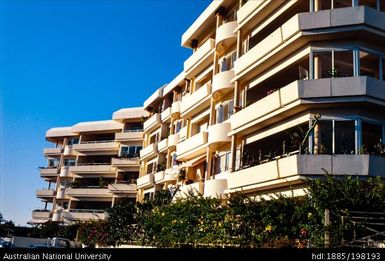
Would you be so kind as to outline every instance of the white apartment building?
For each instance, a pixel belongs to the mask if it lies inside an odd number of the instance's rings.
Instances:
[[[190,191],[208,196],[220,197],[238,192],[261,196],[276,193],[303,196],[306,178],[320,176],[327,172],[338,175],[385,176],[385,157],[380,145],[384,143],[385,133],[384,103],[385,99],[385,0],[297,0],[285,1],[249,0],[217,0],[212,2],[182,36],[181,46],[192,49],[192,54],[184,63],[183,71],[168,84],[156,90],[144,103],[144,108],[152,115],[144,124],[144,147],[141,153],[141,173],[138,182],[138,200],[149,197],[156,191],[162,189],[178,189],[176,197],[183,197]]]
[[[50,221],[67,223],[97,219],[105,219],[105,210],[123,198],[130,198],[135,201],[136,197],[136,180],[139,174],[139,152],[142,148],[143,138],[143,119],[148,114],[141,108],[129,108],[119,110],[113,113],[112,120],[88,122],[82,122],[70,127],[53,128],[47,131],[46,139],[54,144],[53,148],[44,148],[44,154],[48,162],[47,166],[40,169],[40,176],[48,182],[48,187],[37,191],[37,197],[42,199],[45,204],[45,209],[33,211],[31,223],[36,224]]]
[[[306,193],[306,178],[318,178],[328,172],[336,175],[385,176],[385,12],[385,0],[214,0],[181,36],[181,45],[192,50],[191,56],[183,62],[181,72],[167,84],[155,90],[143,104],[144,111],[138,111],[135,117],[123,110],[115,113],[112,121],[78,124],[72,127],[48,130],[47,139],[58,144],[58,148],[48,150],[45,155],[54,161],[53,168],[42,169],[41,176],[51,183],[56,184],[56,188],[38,191],[38,196],[53,205],[51,212],[45,215],[53,220],[72,220],[67,216],[82,215],[76,209],[103,209],[112,205],[122,195],[136,198],[140,201],[163,189],[177,190],[175,197],[184,197],[190,192],[208,197],[222,197],[239,192],[257,196],[264,196],[274,193],[298,196]],[[125,185],[124,193],[120,194],[112,187],[118,180],[133,169],[140,172],[135,188]],[[147,117],[143,123],[143,137],[127,138],[123,125],[128,121],[139,123],[143,116]],[[68,182],[81,180],[93,185],[100,176],[106,180],[108,187],[95,189],[69,188]],[[141,144],[140,160],[119,159],[123,145],[132,143],[138,153]],[[88,213],[85,220],[95,213]]]

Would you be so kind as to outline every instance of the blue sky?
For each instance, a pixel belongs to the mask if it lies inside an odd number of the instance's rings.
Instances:
[[[211,1],[205,0],[177,0],[173,1],[159,0],[94,1],[86,0],[51,1],[47,0],[35,1],[0,0],[0,125],[0,212],[8,219],[12,219],[16,224],[25,225],[31,218],[31,210],[39,208],[44,208],[44,204],[35,197],[35,190],[48,186],[39,176],[38,167],[47,164],[42,152],[44,147],[51,146],[45,139],[45,131],[52,127],[73,125],[77,122],[110,119],[114,111],[125,107],[140,106],[143,102],[154,90],[173,79],[183,68],[183,61],[191,54],[191,50],[181,47],[181,36]]]

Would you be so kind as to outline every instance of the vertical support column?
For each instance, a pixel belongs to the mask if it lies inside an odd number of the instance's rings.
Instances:
[[[235,171],[236,159],[236,146],[237,148],[236,139],[236,135],[232,135],[231,138],[231,151],[230,158],[231,156],[230,167],[230,172],[234,172]]]
[[[358,77],[360,74],[360,54],[359,56],[360,50],[357,48],[353,50],[353,73],[354,77]]]
[[[334,119],[332,122],[332,154],[335,154],[336,152],[336,122]]]
[[[236,150],[237,146],[236,142],[237,138],[236,135],[232,135],[231,138],[231,151],[230,158],[231,156],[230,165],[230,172],[234,172],[235,171],[236,157]],[[239,81],[235,81],[234,88],[234,113],[238,112],[240,109],[240,104],[239,100],[240,94],[240,83]],[[241,55],[242,49],[242,34],[241,30],[237,30],[237,44],[236,55],[237,61]]]
[[[313,79],[319,79],[321,76],[322,66],[320,58],[318,56],[314,56],[314,53],[313,55],[313,69],[314,73],[313,75]]]
[[[206,159],[207,165],[205,177],[206,180],[210,179],[212,175],[212,165],[213,153],[212,149],[208,146],[206,152]],[[210,108],[209,122],[208,125],[210,126],[214,124],[215,124],[215,101],[213,97],[211,97]],[[213,67],[212,80],[218,71],[217,61],[218,59],[218,54],[216,50],[215,50],[214,54],[213,63]],[[216,13],[216,30],[221,24],[222,20],[222,16],[220,11]]]
[[[314,136],[315,130],[313,129],[314,130],[309,133],[308,143],[309,151],[310,154],[314,154]],[[311,128],[313,123],[312,124],[312,119],[309,120],[309,126],[307,127]]]
[[[362,152],[361,148],[362,144],[362,123],[361,119],[357,119],[356,121],[355,119],[355,154],[361,154]]]
[[[318,154],[320,153],[322,141],[321,136],[321,128],[319,124],[316,124],[314,128],[314,154]]]

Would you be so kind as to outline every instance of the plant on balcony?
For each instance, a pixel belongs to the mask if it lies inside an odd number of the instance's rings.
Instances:
[[[382,156],[384,157],[385,155],[385,144],[384,144],[380,142],[378,143],[375,145],[374,144],[374,149],[375,155]]]
[[[107,182],[101,177],[99,177],[99,181],[98,184],[99,188],[103,188],[107,187],[108,183],[109,182]]]
[[[77,180],[73,181],[70,183],[70,187],[73,188],[79,188],[80,186],[80,185],[79,181],[75,181]]]
[[[340,71],[339,66],[335,66],[331,68],[328,71],[329,76],[332,78],[339,77]]]
[[[271,94],[277,91],[277,89],[273,88],[274,89],[270,89],[266,92],[266,96]]]
[[[159,163],[157,166],[157,172],[164,171],[166,168],[165,164],[163,163]]]
[[[183,181],[186,179],[186,170],[184,169],[180,169],[178,174],[177,177],[178,182]]]

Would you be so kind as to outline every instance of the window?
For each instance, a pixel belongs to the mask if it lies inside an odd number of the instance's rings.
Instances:
[[[121,147],[120,156],[124,158],[133,157],[139,157],[139,153],[142,148],[142,146],[123,146]]]
[[[219,70],[217,71],[222,72],[227,71],[233,69],[234,65],[235,60],[236,62],[236,51],[232,51],[232,52],[222,57],[219,61],[218,66],[219,64]]]
[[[380,77],[380,57],[376,55],[360,50],[359,57],[360,55],[360,75],[364,76],[364,75],[379,79]]]
[[[231,155],[230,151],[225,153],[219,154],[217,156],[215,162],[215,173],[218,174],[229,170],[230,166],[230,159],[231,161],[230,155]]]
[[[313,79],[340,77],[351,77],[355,75],[365,76],[369,76],[377,79],[381,79],[381,66],[383,71],[384,69],[383,62],[381,62],[382,57],[378,54],[375,54],[365,50],[352,49],[350,50],[322,50],[313,52]],[[355,56],[358,59],[354,59]]]
[[[332,130],[333,126],[332,125],[332,121],[319,121],[315,127],[314,130],[314,138],[313,143],[314,141],[314,154],[332,154],[332,135],[333,131]]]
[[[74,159],[64,159],[64,166],[75,166],[76,160]]]
[[[361,153],[377,154],[377,150],[376,146],[379,144],[383,143],[383,140],[382,125],[374,124],[372,123],[362,122],[362,144]]]
[[[314,79],[326,78],[339,77],[349,77],[353,76],[354,71],[353,60],[353,50],[326,50],[324,51],[317,51],[313,53]]]
[[[351,120],[352,121],[335,121],[335,154],[355,154],[355,122]]]
[[[68,141],[68,145],[72,145],[80,143],[79,142],[79,138],[69,138]]]
[[[224,121],[225,121],[230,118],[234,111],[234,106],[233,100],[230,100],[220,104],[219,105],[216,110],[216,123],[221,123]]]
[[[182,127],[182,123],[184,122],[180,121],[177,121],[175,124],[175,134],[179,133]]]
[[[147,164],[147,169],[146,174],[156,173],[157,169],[157,162],[155,161],[152,162]]]
[[[177,164],[177,155],[178,154],[174,153],[172,155],[172,166],[178,165]]]
[[[51,168],[55,168],[59,166],[60,161],[57,159],[48,159],[48,167]]]
[[[143,123],[125,123],[124,128],[124,132],[138,132],[143,131]]]

